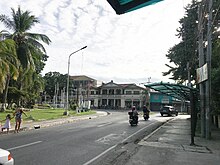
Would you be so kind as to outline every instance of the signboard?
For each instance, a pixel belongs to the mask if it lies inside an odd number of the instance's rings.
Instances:
[[[169,104],[169,98],[163,98],[161,101],[161,103],[165,104]]]
[[[197,75],[196,82],[199,83],[200,83],[208,79],[208,68],[207,70],[208,66],[207,68],[207,63],[205,64],[201,67],[196,70]]]

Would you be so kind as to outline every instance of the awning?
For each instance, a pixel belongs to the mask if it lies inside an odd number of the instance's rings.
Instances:
[[[190,101],[191,96],[190,96],[192,91],[192,94],[196,94],[197,96],[198,90],[195,88],[189,87],[181,84],[167,83],[160,82],[160,83],[145,84],[145,87],[147,87],[159,92],[170,96],[178,99],[183,99],[187,101]]]
[[[166,94],[170,96],[174,97],[178,99],[182,99],[186,101],[190,101],[191,123],[191,145],[194,145],[194,139],[196,127],[197,108],[198,96],[198,90],[195,88],[190,87],[180,84],[167,83],[159,82],[161,83],[146,84],[145,87],[147,87],[156,90],[154,91],[158,91],[161,93]]]
[[[110,5],[111,5],[114,10],[115,10],[116,14],[123,14],[131,11],[136,10],[143,7],[154,4],[158,2],[163,1],[164,0],[107,0]]]

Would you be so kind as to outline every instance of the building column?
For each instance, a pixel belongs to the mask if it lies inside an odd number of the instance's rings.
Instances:
[[[121,107],[124,108],[125,108],[125,99],[121,99]]]

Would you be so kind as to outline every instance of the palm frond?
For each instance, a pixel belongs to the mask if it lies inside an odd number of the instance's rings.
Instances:
[[[50,44],[51,40],[50,40],[48,36],[47,38],[47,36],[43,34],[31,33],[26,33],[26,37],[27,36],[33,39],[40,41],[42,41],[48,45]]]
[[[45,53],[46,53],[46,50],[42,44],[36,40],[35,40],[31,38],[29,38],[28,41],[29,47],[33,49],[39,49]]]
[[[13,21],[7,16],[2,14],[1,16],[0,14],[0,20],[6,27],[7,28],[11,30],[12,29],[14,29],[13,25]]]
[[[33,14],[32,16],[30,11],[27,11],[23,12],[20,8],[20,6],[19,6],[17,11],[15,11],[12,7],[12,14],[15,27],[15,31],[20,33],[25,32],[31,29],[35,23],[39,23],[38,17],[37,19]]]

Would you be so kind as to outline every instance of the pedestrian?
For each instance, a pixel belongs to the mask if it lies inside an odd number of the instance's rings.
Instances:
[[[20,128],[22,120],[22,115],[24,112],[25,116],[27,116],[26,113],[25,113],[23,108],[17,108],[14,113],[15,119],[15,133],[18,133],[20,130]]]
[[[3,127],[1,129],[3,133],[4,129],[7,129],[7,133],[8,133],[10,128],[11,128],[10,119],[11,121],[11,116],[9,113],[7,116],[6,114],[6,119],[1,122],[5,121],[5,123]]]

